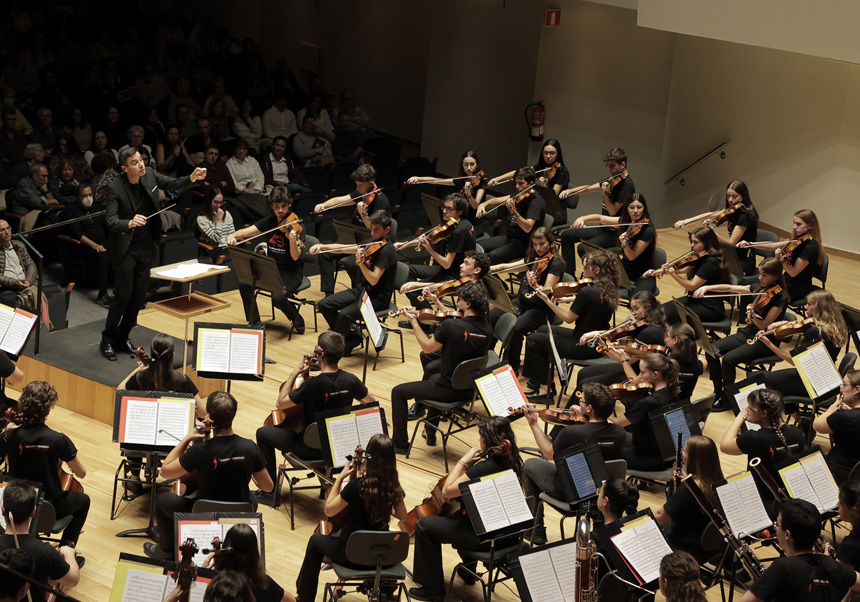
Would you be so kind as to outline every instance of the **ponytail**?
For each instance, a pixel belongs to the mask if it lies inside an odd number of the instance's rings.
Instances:
[[[680,391],[679,377],[680,371],[680,366],[676,360],[667,358],[662,354],[654,352],[644,356],[642,360],[647,368],[653,372],[659,372],[662,378],[665,382],[672,396],[677,396]]]

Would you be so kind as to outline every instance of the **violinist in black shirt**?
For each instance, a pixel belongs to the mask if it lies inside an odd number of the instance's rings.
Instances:
[[[532,230],[543,225],[545,214],[545,201],[533,188],[536,177],[534,170],[530,167],[517,169],[513,177],[518,194],[496,198],[483,202],[479,207],[476,214],[478,219],[484,218],[488,211],[504,203],[510,215],[507,233],[482,240],[482,246],[489,255],[493,264],[523,257],[526,252]]]

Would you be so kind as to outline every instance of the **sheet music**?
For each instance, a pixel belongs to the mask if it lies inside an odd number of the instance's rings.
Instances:
[[[804,468],[801,464],[797,463],[783,469],[779,471],[786,488],[792,497],[796,499],[802,499],[814,504],[818,509],[820,513],[826,510],[822,505],[816,493]]]
[[[247,332],[241,332],[233,331],[230,336],[229,363],[229,368],[228,372],[232,374],[249,374],[256,375],[261,372],[260,365],[260,356],[262,349],[262,338],[263,334],[261,331]]]
[[[173,589],[174,583],[172,579],[160,572],[151,572],[135,568],[129,568],[127,574],[121,600],[123,602],[151,602],[155,600],[161,600]]]
[[[731,531],[737,536],[743,533],[755,533],[773,524],[766,512],[756,485],[751,473],[745,473],[743,477],[731,481],[716,488],[716,493]]]
[[[193,561],[196,566],[201,566],[209,554],[203,554],[202,550],[210,548],[212,540],[217,537],[223,541],[222,525],[216,520],[211,521],[179,521],[178,526],[178,536],[177,551],[181,546],[181,544],[189,538],[194,539],[199,551],[193,556]]]
[[[367,293],[365,291],[360,303],[360,311],[364,321],[367,326],[371,340],[376,348],[380,347],[382,340],[382,336],[383,330],[378,318]]]
[[[681,450],[684,449],[687,440],[691,435],[683,409],[679,409],[666,413],[664,416],[672,436],[673,443],[677,446],[677,435],[679,431],[682,433]]]
[[[749,405],[747,400],[750,393],[753,391],[766,388],[764,384],[756,384],[755,386],[742,390],[737,394],[733,395],[736,401],[740,412],[743,413]],[[748,430],[760,430],[760,425],[745,421],[745,424]]]
[[[377,434],[383,434],[382,415],[380,410],[377,408],[369,411],[362,411],[354,413],[358,440],[362,448],[366,448],[371,437]]]
[[[0,348],[4,351],[17,355],[23,347],[37,319],[35,315],[20,310],[16,310],[13,315],[7,330],[5,331]]]
[[[158,270],[153,273],[153,277],[183,279],[198,276],[212,272],[224,271],[230,268],[226,266],[220,266],[208,264],[196,263],[181,263],[169,269],[162,269]]]
[[[199,360],[198,371],[230,373],[231,353],[230,345],[231,335],[229,331],[204,328],[200,328],[198,332],[198,348]]]
[[[119,443],[127,443],[152,445],[156,439],[158,411],[158,403],[150,400],[126,399],[121,402],[125,404],[124,437]]]
[[[823,343],[817,343],[804,352],[797,355],[793,358],[807,389],[809,396],[814,399],[841,387],[842,381]]]
[[[222,530],[221,540],[224,541],[230,529],[237,524],[246,524],[253,530],[257,540],[258,550],[261,549],[260,529],[260,520],[255,518],[250,519],[244,518],[225,518],[219,518]],[[203,547],[209,548],[208,545]]]
[[[498,416],[509,416],[507,401],[503,392],[501,385],[495,375],[491,373],[476,380],[475,382],[481,396],[491,415]]]
[[[15,314],[14,309],[8,306],[0,304],[0,340],[4,336]]]
[[[494,482],[500,499],[502,502],[504,510],[507,515],[509,524],[513,525],[519,523],[533,520],[533,516],[526,502],[520,483],[513,470],[508,470],[489,480]]]
[[[334,467],[339,467],[347,464],[346,456],[354,454],[356,448],[360,443],[355,417],[352,415],[346,415],[326,419],[326,426],[328,430],[329,440],[332,451],[332,455],[334,462]]]
[[[565,458],[566,465],[572,479],[576,491],[577,497],[581,499],[593,495],[597,490],[597,486],[589,467],[584,453],[577,453]]]
[[[550,553],[550,549],[544,549],[536,552],[519,556],[519,560],[532,602],[567,602],[563,594],[562,588],[557,577],[557,573],[553,569],[553,563]],[[567,590],[571,600],[576,589]],[[572,553],[575,558],[575,549]]]
[[[617,549],[630,564],[645,584],[659,578],[659,567],[661,559],[672,552],[655,522],[650,518],[642,523],[611,538]]]
[[[549,548],[549,553],[552,560],[552,565],[555,571],[555,575],[564,594],[564,602],[574,602],[577,581],[576,560],[576,546],[575,542],[570,542],[572,543]]]
[[[830,510],[837,507],[839,490],[825,461],[823,456],[820,451],[812,455],[800,459],[800,463],[804,468],[812,486],[819,500],[821,506],[826,510]]]
[[[471,493],[485,531],[489,532],[503,528],[509,525],[509,521],[493,479],[487,479],[479,482],[470,484],[469,489]]]
[[[526,405],[526,399],[519,383],[511,367],[507,365],[504,369],[496,374],[499,383],[506,400],[507,406],[516,409]],[[502,414],[503,416],[508,414]]]
[[[194,399],[168,400],[162,399],[157,403],[158,413],[157,426],[155,440],[155,445],[160,445],[173,447],[186,436],[192,427]]]

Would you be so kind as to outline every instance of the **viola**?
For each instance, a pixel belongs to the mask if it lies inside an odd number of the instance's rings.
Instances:
[[[403,524],[404,529],[410,536],[414,535],[417,522],[420,518],[432,516],[441,516],[451,518],[465,516],[465,510],[462,505],[460,498],[448,499],[442,493],[448,474],[439,479],[432,487],[428,496],[420,503],[407,513],[407,517]]]
[[[731,216],[741,210],[745,206],[741,203],[727,208],[713,216],[704,220],[702,225],[709,226],[718,226],[723,224]]]
[[[463,318],[462,314],[458,311],[438,311],[430,309],[423,309],[417,312],[407,311],[407,314],[418,319],[419,323],[431,325],[437,325],[449,318]],[[396,317],[402,314],[398,311],[389,311],[389,317]]]
[[[486,211],[484,215],[488,215],[500,207],[505,206],[509,207],[512,205],[516,207],[525,200],[531,198],[534,193],[534,188],[535,184],[533,183],[523,190],[511,196],[503,203],[497,205]]]
[[[551,291],[553,298],[558,299],[577,294],[582,288],[593,284],[595,280],[587,278],[583,278],[573,282],[565,282],[559,283],[552,287],[541,287],[532,291],[525,293],[524,297],[529,299],[535,296],[539,291],[543,292],[547,292]]]
[[[646,344],[636,341],[625,344],[623,351],[626,355],[633,359],[640,359],[650,353],[659,353],[668,356],[671,350],[665,346],[657,344]]]
[[[621,174],[617,175],[611,176],[605,181],[608,183],[610,191],[616,187],[619,183],[625,179],[625,176]]]
[[[556,161],[549,169],[545,176],[547,182],[552,181],[555,177],[561,165],[559,161]]]
[[[63,462],[60,460],[57,467],[61,490],[71,492],[84,492],[84,489],[80,482],[75,478],[73,474],[67,473],[63,468]],[[22,415],[10,407],[5,412],[5,418],[7,423],[15,424],[20,426],[22,423]]]
[[[198,547],[193,538],[188,538],[180,547],[181,558],[177,575],[177,584],[181,591],[179,598],[180,602],[189,602],[190,590],[197,577],[197,568],[193,561],[194,557],[198,551]]]
[[[522,414],[526,411],[533,412],[537,412],[539,417],[545,422],[549,424],[564,426],[579,423],[585,423],[589,421],[589,417],[581,415],[570,409],[561,410],[545,409],[541,409],[531,405],[528,405],[517,408],[508,408],[509,416],[517,416]]]
[[[808,317],[802,320],[786,322],[758,332],[753,338],[747,340],[747,344],[753,344],[765,336],[772,334],[779,340],[783,340],[797,334],[805,333],[815,323],[813,317]]]
[[[304,248],[304,243],[301,239],[300,236],[303,230],[302,222],[303,220],[297,216],[294,212],[290,212],[284,219],[279,226],[279,229],[284,235],[289,236],[290,232],[294,232],[296,236],[296,243],[298,248],[300,249]]]
[[[472,176],[471,180],[469,180],[471,188],[475,188],[479,187],[485,176],[484,170],[480,170]]]
[[[288,407],[281,409],[277,408],[269,413],[264,421],[264,426],[273,426],[296,432],[302,432],[304,428],[302,407],[289,401]],[[319,363],[324,353],[323,349],[318,345],[314,349],[314,354],[307,354],[302,357],[308,362],[306,366],[297,376],[293,385],[292,390],[298,389],[310,376],[310,372],[316,370],[320,369]],[[288,381],[284,381],[281,385],[279,392],[281,392]]]
[[[651,383],[643,383],[633,384],[618,383],[609,386],[610,391],[615,399],[623,401],[642,399],[652,393],[654,388]]]
[[[802,244],[812,239],[811,234],[805,233],[797,238],[789,240],[781,249],[781,253],[787,260],[791,261],[791,254]]]
[[[429,241],[432,245],[452,235],[459,222],[457,219],[452,217],[445,223],[434,227],[428,232],[421,235],[407,243],[403,243],[403,246],[408,246],[412,244],[417,244],[415,251],[421,251],[421,247],[424,241]]]
[[[458,290],[462,285],[472,281],[471,277],[465,277],[459,279],[447,281],[430,287],[434,295],[438,298],[448,295],[456,294]],[[418,301],[425,301],[425,295],[418,295]]]
[[[774,284],[763,292],[751,306],[746,315],[746,322],[751,323],[756,312],[760,312],[765,309],[770,302],[774,299],[774,297],[781,293],[783,289],[779,284]]]

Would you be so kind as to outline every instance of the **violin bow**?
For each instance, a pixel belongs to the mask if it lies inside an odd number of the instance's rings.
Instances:
[[[236,242],[237,245],[246,243],[252,240],[260,237],[293,224],[303,222],[303,218],[297,218],[297,219],[274,227],[270,229],[253,236],[248,237]]]
[[[377,244],[384,241],[372,241],[372,242],[360,244],[348,245],[342,245],[337,248],[319,251],[317,254],[323,254],[333,252],[344,251],[348,249],[351,250],[357,250],[375,244]]]
[[[463,179],[471,179],[475,177],[474,175],[470,176],[463,176],[447,178],[434,178],[434,179],[416,182],[415,184],[409,184],[408,180],[403,184],[408,185],[437,184],[444,182],[451,181],[455,181]]]
[[[590,184],[586,185],[580,186],[574,189],[569,189],[573,191],[569,194],[580,194],[582,193],[592,186],[599,185],[603,183],[611,180],[618,176],[612,175],[607,177]]]
[[[534,188],[536,184],[533,183],[523,190],[519,192],[509,196],[508,200],[502,202],[497,205],[486,211],[485,210],[484,216],[488,215],[502,206],[506,206],[508,201],[514,200],[515,198],[524,196],[527,193]]]
[[[540,170],[535,171],[536,176],[537,175],[550,170],[553,167],[549,166],[551,167],[544,168]],[[496,185],[498,185],[503,184],[511,181],[515,179],[513,177],[497,182]]]
[[[534,265],[543,261],[546,261],[546,258],[542,258],[531,262],[513,266],[502,270],[496,271],[491,271],[488,273],[495,274],[499,274],[508,273],[517,269]]]
[[[377,192],[382,192],[382,188],[377,187],[372,190],[366,193],[353,198],[350,198],[340,202],[330,207],[325,208],[323,211],[318,212],[314,211],[310,213],[313,215],[319,215],[329,210],[352,204],[357,204],[357,201],[365,197]]]

